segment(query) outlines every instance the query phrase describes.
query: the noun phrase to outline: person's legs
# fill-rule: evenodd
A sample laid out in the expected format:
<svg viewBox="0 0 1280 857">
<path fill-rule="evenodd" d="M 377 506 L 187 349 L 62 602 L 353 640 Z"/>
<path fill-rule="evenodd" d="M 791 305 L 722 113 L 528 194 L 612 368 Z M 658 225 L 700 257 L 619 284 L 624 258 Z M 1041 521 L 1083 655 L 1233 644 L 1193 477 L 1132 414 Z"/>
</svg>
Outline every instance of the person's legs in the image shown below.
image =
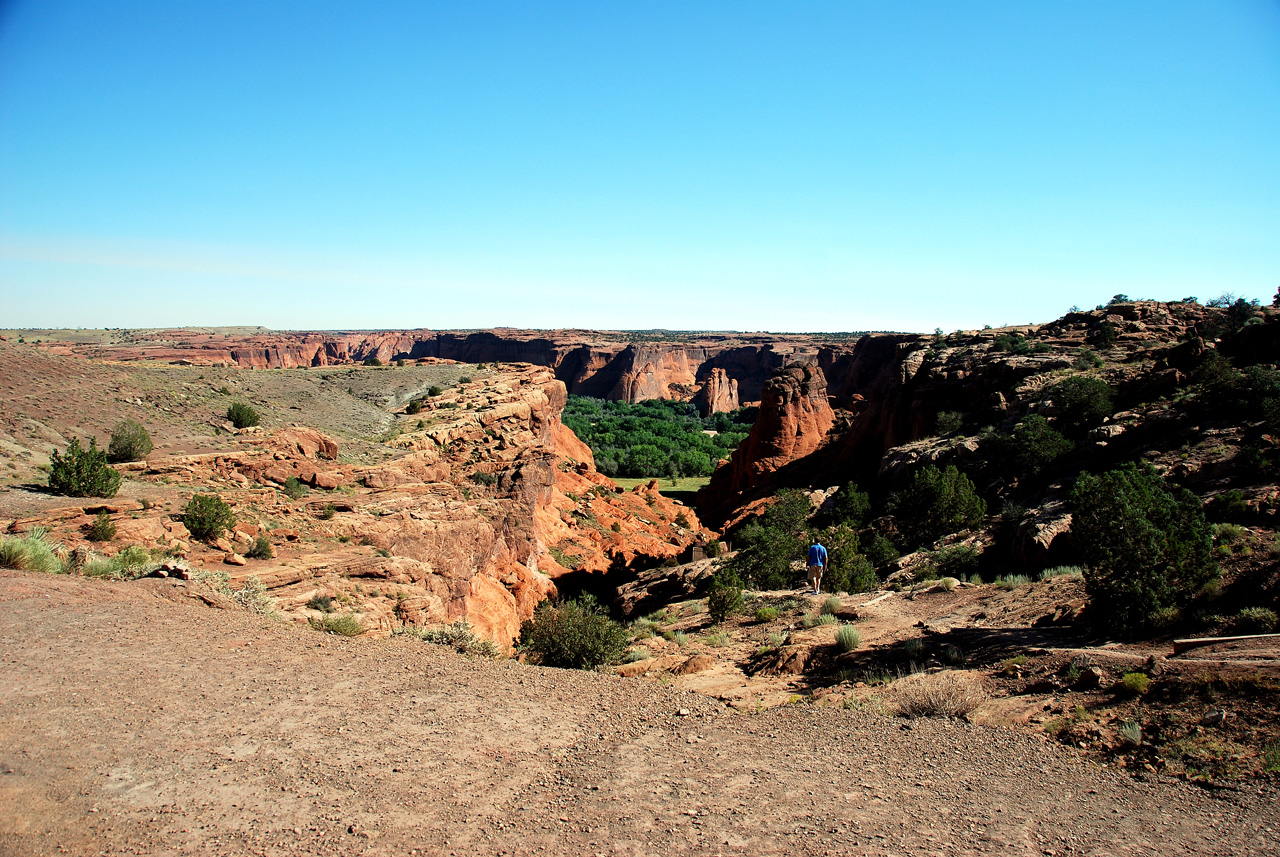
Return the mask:
<svg viewBox="0 0 1280 857">
<path fill-rule="evenodd" d="M 818 565 L 810 565 L 808 568 L 808 582 L 815 595 L 820 591 L 820 585 L 822 573 L 822 566 Z"/>
</svg>

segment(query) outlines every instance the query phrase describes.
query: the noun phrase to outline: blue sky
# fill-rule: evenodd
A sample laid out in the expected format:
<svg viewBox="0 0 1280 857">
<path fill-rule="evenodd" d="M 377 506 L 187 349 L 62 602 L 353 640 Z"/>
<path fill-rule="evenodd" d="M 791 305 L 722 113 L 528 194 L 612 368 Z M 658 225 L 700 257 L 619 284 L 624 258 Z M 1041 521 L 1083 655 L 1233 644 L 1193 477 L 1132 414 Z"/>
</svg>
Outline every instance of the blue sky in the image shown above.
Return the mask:
<svg viewBox="0 0 1280 857">
<path fill-rule="evenodd" d="M 805 3 L 435 3 L 91 2 L 0 2 L 0 327 L 260 324 L 283 329 L 557 327 L 779 330 L 947 329 L 1052 320 L 1073 305 L 1092 306 L 1116 293 L 1170 299 L 1232 292 L 1269 301 L 1280 285 L 1280 2 L 970 3 L 961 2 Z"/>
</svg>

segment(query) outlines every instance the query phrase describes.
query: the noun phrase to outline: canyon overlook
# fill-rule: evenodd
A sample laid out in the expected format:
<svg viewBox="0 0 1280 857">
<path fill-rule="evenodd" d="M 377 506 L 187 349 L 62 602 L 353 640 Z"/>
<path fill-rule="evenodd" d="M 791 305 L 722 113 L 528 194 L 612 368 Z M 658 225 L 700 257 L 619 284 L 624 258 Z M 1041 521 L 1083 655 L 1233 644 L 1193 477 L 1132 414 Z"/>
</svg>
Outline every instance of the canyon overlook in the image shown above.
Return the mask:
<svg viewBox="0 0 1280 857">
<path fill-rule="evenodd" d="M 500 329 L 477 331 L 429 331 L 276 332 L 263 329 L 182 328 L 178 329 L 113 331 L 110 342 L 76 341 L 73 336 L 41 343 L 50 352 L 118 361 L 160 361 L 205 366 L 233 366 L 252 369 L 312 368 L 376 361 L 385 364 L 400 360 L 442 359 L 468 363 L 525 363 L 550 368 L 571 394 L 634 402 L 655 399 L 695 401 L 704 413 L 726 412 L 760 399 L 764 385 L 774 371 L 792 362 L 834 364 L 858 341 L 858 335 L 830 335 L 696 332 L 643 335 L 610 331 Z"/>
</svg>

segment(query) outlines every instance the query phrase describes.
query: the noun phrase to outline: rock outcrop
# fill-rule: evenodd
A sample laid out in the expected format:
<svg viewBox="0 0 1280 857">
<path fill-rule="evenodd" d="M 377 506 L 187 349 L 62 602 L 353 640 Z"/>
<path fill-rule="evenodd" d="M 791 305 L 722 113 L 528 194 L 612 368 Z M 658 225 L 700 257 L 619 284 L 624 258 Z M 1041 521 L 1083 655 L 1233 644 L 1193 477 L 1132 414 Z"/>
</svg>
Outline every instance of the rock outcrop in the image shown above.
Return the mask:
<svg viewBox="0 0 1280 857">
<path fill-rule="evenodd" d="M 731 378 L 721 367 L 715 367 L 710 372 L 694 400 L 703 415 L 733 411 L 739 409 L 738 380 Z"/>
<path fill-rule="evenodd" d="M 772 482 L 771 476 L 789 464 L 812 454 L 822 447 L 834 422 L 834 413 L 828 401 L 826 378 L 820 368 L 813 364 L 792 364 L 776 372 L 764 387 L 758 417 L 748 437 L 734 452 L 727 463 L 717 469 L 710 483 L 699 493 L 699 507 L 710 520 L 723 521 L 732 507 L 756 489 Z"/>
</svg>

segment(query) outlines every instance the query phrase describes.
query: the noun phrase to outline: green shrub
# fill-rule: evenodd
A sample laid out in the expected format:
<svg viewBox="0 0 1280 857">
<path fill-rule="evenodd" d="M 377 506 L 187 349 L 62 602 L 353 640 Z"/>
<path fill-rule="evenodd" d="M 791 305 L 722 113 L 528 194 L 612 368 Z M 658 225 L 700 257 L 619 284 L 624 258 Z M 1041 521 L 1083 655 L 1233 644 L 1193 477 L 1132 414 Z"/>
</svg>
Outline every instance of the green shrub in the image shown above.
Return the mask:
<svg viewBox="0 0 1280 857">
<path fill-rule="evenodd" d="M 678 512 L 674 519 L 673 523 L 677 526 L 687 529 L 690 527 L 690 523 L 687 517 L 683 512 Z"/>
<path fill-rule="evenodd" d="M 859 552 L 859 538 L 853 527 L 847 524 L 839 524 L 820 537 L 828 551 L 828 563 L 824 571 L 823 584 L 830 592 L 860 592 L 875 589 L 878 583 L 874 568 L 868 558 Z"/>
<path fill-rule="evenodd" d="M 114 462 L 129 462 L 142 459 L 153 450 L 153 445 L 146 428 L 138 422 L 130 420 L 123 420 L 117 424 L 111 433 L 108 448 L 108 459 Z"/>
<path fill-rule="evenodd" d="M 1144 673 L 1140 672 L 1131 672 L 1123 675 L 1117 686 L 1117 690 L 1127 695 L 1135 696 L 1145 694 L 1149 689 L 1151 682 L 1150 677 Z"/>
<path fill-rule="evenodd" d="M 824 600 L 820 608 L 821 614 L 836 614 L 842 606 L 840 598 L 833 596 Z"/>
<path fill-rule="evenodd" d="M 1074 444 L 1050 425 L 1046 419 L 1039 415 L 1032 415 L 1019 422 L 1010 433 L 996 432 L 985 435 L 982 440 L 983 452 L 1007 475 L 1014 478 L 1034 477 L 1043 471 L 1052 461 L 1073 450 Z"/>
<path fill-rule="evenodd" d="M 226 414 L 227 419 L 238 429 L 260 425 L 260 414 L 254 408 L 243 402 L 233 402 L 228 408 Z"/>
<path fill-rule="evenodd" d="M 1118 339 L 1119 331 L 1115 324 L 1109 321 L 1103 321 L 1094 330 L 1091 338 L 1093 343 L 1101 348 L 1109 348 L 1115 344 Z"/>
<path fill-rule="evenodd" d="M 853 651 L 860 647 L 862 641 L 860 633 L 854 626 L 846 624 L 841 627 L 836 633 L 836 644 L 839 650 L 846 653 Z"/>
<path fill-rule="evenodd" d="M 370 356 L 363 360 L 363 365 L 371 367 L 380 367 L 383 365 L 379 358 L 375 356 Z"/>
<path fill-rule="evenodd" d="M 460 384 L 468 384 L 472 382 L 472 377 L 464 375 L 459 377 L 458 382 Z"/>
<path fill-rule="evenodd" d="M 423 402 L 419 399 L 415 398 L 408 403 L 405 409 L 406 415 L 415 415 L 419 413 L 423 410 Z"/>
<path fill-rule="evenodd" d="M 837 491 L 829 515 L 832 524 L 845 524 L 855 529 L 864 525 L 869 517 L 871 506 L 869 495 L 861 491 L 855 483 L 849 482 Z"/>
<path fill-rule="evenodd" d="M 1123 721 L 1117 730 L 1118 735 L 1125 744 L 1139 747 L 1142 743 L 1142 732 L 1140 724 L 1135 721 Z"/>
<path fill-rule="evenodd" d="M 721 543 L 717 540 L 709 540 L 705 547 L 705 553 L 708 558 L 715 558 L 720 556 L 721 552 Z"/>
<path fill-rule="evenodd" d="M 361 620 L 355 615 L 351 613 L 339 615 L 327 614 L 320 617 L 311 617 L 308 621 L 311 627 L 324 632 L 342 636 L 353 637 L 363 634 L 366 630 Z"/>
<path fill-rule="evenodd" d="M 635 649 L 628 652 L 624 659 L 624 663 L 634 663 L 642 660 L 646 660 L 653 657 L 651 650 L 644 646 L 640 646 Z"/>
<path fill-rule="evenodd" d="M 963 414 L 953 411 L 944 411 L 937 414 L 935 423 L 937 435 L 944 436 L 953 434 L 959 431 L 963 425 Z"/>
<path fill-rule="evenodd" d="M 1280 622 L 1275 611 L 1269 608 L 1256 606 L 1242 609 L 1234 619 L 1232 623 L 1233 629 L 1243 634 L 1258 634 L 1275 632 Z"/>
<path fill-rule="evenodd" d="M 1049 395 L 1053 403 L 1058 423 L 1069 434 L 1079 435 L 1099 424 L 1113 413 L 1112 388 L 1102 379 L 1091 376 L 1078 375 L 1064 380 L 1051 388 Z"/>
<path fill-rule="evenodd" d="M 258 559 L 269 559 L 273 557 L 273 552 L 271 544 L 268 538 L 261 534 L 256 537 L 252 546 L 246 551 L 245 556 L 249 558 Z"/>
<path fill-rule="evenodd" d="M 489 639 L 476 634 L 464 618 L 451 624 L 437 628 L 409 629 L 403 632 L 417 637 L 427 643 L 450 646 L 464 655 L 496 659 L 502 654 L 496 643 Z"/>
<path fill-rule="evenodd" d="M 325 505 L 320 512 L 319 516 L 321 520 L 330 520 L 334 518 L 336 514 L 336 507 L 331 503 Z"/>
<path fill-rule="evenodd" d="M 115 538 L 117 529 L 108 512 L 102 510 L 96 516 L 88 531 L 88 539 L 95 542 L 106 542 Z"/>
<path fill-rule="evenodd" d="M 896 517 L 900 529 L 910 546 L 914 547 L 934 541 L 944 535 L 977 526 L 985 516 L 986 504 L 978 495 L 971 480 L 953 465 L 942 469 L 929 464 L 915 473 L 909 486 L 891 497 L 889 507 Z"/>
<path fill-rule="evenodd" d="M 220 537 L 224 531 L 235 526 L 236 519 L 229 506 L 216 496 L 195 494 L 184 508 L 183 523 L 196 539 L 214 540 Z"/>
<path fill-rule="evenodd" d="M 621 626 L 602 613 L 594 598 L 588 595 L 559 605 L 546 600 L 538 605 L 532 618 L 521 626 L 520 645 L 545 666 L 585 669 L 592 669 L 600 665 L 616 663 L 621 659 L 627 644 L 626 633 Z"/>
<path fill-rule="evenodd" d="M 1169 489 L 1149 465 L 1130 464 L 1101 475 L 1081 474 L 1071 495 L 1073 510 L 1073 537 L 1086 562 L 1085 580 L 1093 607 L 1104 618 L 1127 632 L 1148 627 L 1163 615 L 1186 606 L 1203 585 L 1216 578 L 1219 571 L 1212 560 L 1210 532 L 1198 499 L 1184 488 Z"/>
<path fill-rule="evenodd" d="M 309 489 L 294 476 L 290 476 L 285 481 L 282 488 L 283 493 L 291 499 L 298 500 L 307 494 Z"/>
<path fill-rule="evenodd" d="M 796 576 L 791 567 L 791 561 L 805 557 L 806 520 L 811 508 L 808 498 L 798 491 L 788 489 L 777 493 L 777 502 L 761 515 L 744 526 L 737 535 L 738 553 L 728 564 L 742 580 L 756 589 L 786 589 L 793 585 Z"/>
<path fill-rule="evenodd" d="M 712 578 L 708 596 L 707 606 L 712 622 L 718 624 L 723 622 L 732 615 L 741 611 L 744 603 L 741 579 L 731 567 L 725 567 L 718 570 Z"/>
<path fill-rule="evenodd" d="M 443 391 L 441 387 L 436 385 L 431 385 L 427 391 L 426 395 L 429 397 L 435 397 L 441 395 Z"/>
<path fill-rule="evenodd" d="M 778 610 L 772 607 L 761 607 L 756 610 L 754 614 L 754 618 L 757 622 L 764 623 L 775 621 L 779 615 Z"/>
<path fill-rule="evenodd" d="M 876 568 L 881 568 L 898 559 L 901 555 L 894 543 L 886 536 L 876 531 L 872 536 L 865 548 L 865 554 L 869 562 Z"/>
<path fill-rule="evenodd" d="M 1072 368 L 1078 371 L 1086 371 L 1103 366 L 1104 362 L 1092 349 L 1085 347 L 1080 350 L 1079 354 L 1073 363 Z"/>
<path fill-rule="evenodd" d="M 315 594 L 307 603 L 305 607 L 325 613 L 331 613 L 334 609 L 334 600 L 330 596 L 322 594 Z"/>
<path fill-rule="evenodd" d="M 727 645 L 730 641 L 728 634 L 722 630 L 720 630 L 706 636 L 706 643 L 711 646 L 716 647 L 722 647 Z"/>
<path fill-rule="evenodd" d="M 802 623 L 805 628 L 810 628 L 828 625 L 835 624 L 839 621 L 833 614 L 819 613 L 807 613 L 803 618 Z"/>
<path fill-rule="evenodd" d="M 974 547 L 966 545 L 957 545 L 945 548 L 935 554 L 931 558 L 940 576 L 961 579 L 965 579 L 977 571 L 979 563 L 980 554 Z"/>
<path fill-rule="evenodd" d="M 34 528 L 24 536 L 0 538 L 0 567 L 24 571 L 47 573 L 62 573 L 64 568 L 55 551 L 55 547 L 46 540 L 46 531 L 42 528 Z"/>
<path fill-rule="evenodd" d="M 51 456 L 50 465 L 49 488 L 54 493 L 75 497 L 91 497 L 112 498 L 118 492 L 121 480 L 120 474 L 108 465 L 107 454 L 96 447 L 96 439 L 91 439 L 89 449 L 83 449 L 78 439 L 73 438 L 68 445 L 65 455 L 61 455 L 55 450 Z"/>
</svg>

